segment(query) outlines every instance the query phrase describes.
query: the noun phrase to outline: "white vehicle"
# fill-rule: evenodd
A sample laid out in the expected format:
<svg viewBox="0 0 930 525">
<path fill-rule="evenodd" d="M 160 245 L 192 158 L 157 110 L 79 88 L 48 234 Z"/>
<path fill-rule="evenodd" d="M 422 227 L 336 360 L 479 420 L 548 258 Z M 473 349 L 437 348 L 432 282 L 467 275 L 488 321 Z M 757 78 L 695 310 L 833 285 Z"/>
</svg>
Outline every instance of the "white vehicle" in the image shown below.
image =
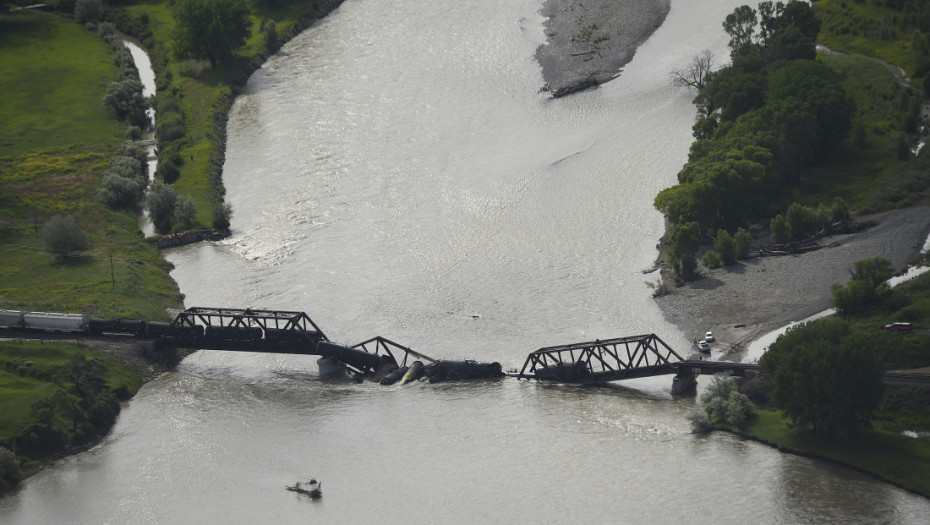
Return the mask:
<svg viewBox="0 0 930 525">
<path fill-rule="evenodd" d="M 711 331 L 707 331 L 705 335 L 704 340 L 709 343 L 715 341 L 715 337 Z"/>
<path fill-rule="evenodd" d="M 708 353 L 710 352 L 710 348 L 709 344 L 705 341 L 700 341 L 698 344 L 699 350 L 703 353 Z"/>
</svg>

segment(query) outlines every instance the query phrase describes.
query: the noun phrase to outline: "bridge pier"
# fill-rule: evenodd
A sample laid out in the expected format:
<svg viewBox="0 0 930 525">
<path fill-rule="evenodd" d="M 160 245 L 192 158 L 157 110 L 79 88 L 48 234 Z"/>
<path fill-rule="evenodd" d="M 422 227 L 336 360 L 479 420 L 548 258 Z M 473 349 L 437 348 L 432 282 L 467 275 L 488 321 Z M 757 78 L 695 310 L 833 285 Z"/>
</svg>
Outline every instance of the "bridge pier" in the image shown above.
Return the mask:
<svg viewBox="0 0 930 525">
<path fill-rule="evenodd" d="M 671 393 L 673 395 L 691 395 L 696 394 L 696 387 L 697 385 L 696 374 L 687 372 L 683 373 L 680 372 L 674 376 L 672 384 Z"/>
</svg>

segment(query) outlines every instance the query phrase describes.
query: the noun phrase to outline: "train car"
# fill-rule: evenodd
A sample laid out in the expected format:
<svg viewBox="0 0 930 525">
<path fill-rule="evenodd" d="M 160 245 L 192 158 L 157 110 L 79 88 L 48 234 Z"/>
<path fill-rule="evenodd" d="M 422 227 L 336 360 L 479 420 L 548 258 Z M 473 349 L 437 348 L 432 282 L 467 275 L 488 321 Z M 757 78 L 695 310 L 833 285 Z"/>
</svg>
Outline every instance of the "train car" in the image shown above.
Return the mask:
<svg viewBox="0 0 930 525">
<path fill-rule="evenodd" d="M 217 341 L 257 341 L 262 339 L 263 333 L 261 327 L 227 326 L 208 326 L 206 330 L 206 338 Z"/>
<path fill-rule="evenodd" d="M 0 309 L 0 327 L 7 328 L 23 328 L 23 317 L 26 312 L 22 311 Z"/>
<path fill-rule="evenodd" d="M 77 332 L 86 331 L 88 322 L 88 316 L 79 314 L 69 314 L 49 312 L 26 312 L 23 316 L 23 322 L 24 328 L 36 330 L 40 330 L 64 332 Z"/>
<path fill-rule="evenodd" d="M 158 338 L 165 337 L 171 335 L 172 326 L 170 323 L 158 322 L 148 322 L 146 330 L 147 335 L 151 337 Z"/>
<path fill-rule="evenodd" d="M 145 321 L 128 319 L 103 319 L 91 318 L 88 322 L 88 328 L 91 333 L 100 334 L 105 332 L 110 333 L 126 333 L 138 336 L 145 335 L 146 327 Z"/>
</svg>

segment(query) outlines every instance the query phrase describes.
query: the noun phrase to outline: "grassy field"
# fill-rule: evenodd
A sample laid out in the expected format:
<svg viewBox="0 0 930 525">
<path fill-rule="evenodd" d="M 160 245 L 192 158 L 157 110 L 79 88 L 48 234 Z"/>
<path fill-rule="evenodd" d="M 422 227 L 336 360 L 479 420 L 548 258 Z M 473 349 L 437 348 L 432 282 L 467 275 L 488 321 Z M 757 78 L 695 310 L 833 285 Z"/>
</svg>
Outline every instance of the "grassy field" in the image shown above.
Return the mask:
<svg viewBox="0 0 930 525">
<path fill-rule="evenodd" d="M 820 0 L 813 3 L 812 7 L 818 18 L 823 21 L 818 41 L 822 44 L 835 51 L 876 57 L 902 68 L 909 74 L 913 73 L 917 63 L 909 33 L 899 33 L 894 29 L 901 14 L 892 9 L 863 2 L 844 0 Z"/>
<path fill-rule="evenodd" d="M 116 390 L 123 386 L 129 394 L 136 392 L 141 385 L 141 379 L 136 371 L 124 363 L 74 343 L 56 341 L 52 342 L 27 342 L 17 343 L 0 340 L 0 405 L 0 443 L 8 442 L 31 417 L 31 407 L 37 401 L 50 395 L 58 387 L 52 378 L 59 377 L 63 374 L 72 356 L 78 354 L 103 361 L 107 367 L 107 373 L 104 378 L 109 389 Z M 23 362 L 31 362 L 24 375 L 17 374 L 17 368 Z"/>
<path fill-rule="evenodd" d="M 801 430 L 789 428 L 786 420 L 777 411 L 757 410 L 755 415 L 745 427 L 742 434 L 785 451 L 827 459 L 850 466 L 922 495 L 930 497 L 930 441 L 923 439 L 915 439 L 879 428 L 869 430 L 859 439 L 846 443 L 831 441 Z"/>
<path fill-rule="evenodd" d="M 806 182 L 799 190 L 798 200 L 807 203 L 829 202 L 836 196 L 842 197 L 855 211 L 878 211 L 891 207 L 908 205 L 925 196 L 925 193 L 910 191 L 907 187 L 906 167 L 915 160 L 902 161 L 897 158 L 894 143 L 902 123 L 888 119 L 890 115 L 900 114 L 900 105 L 907 106 L 911 101 L 911 91 L 901 85 L 884 66 L 870 58 L 859 55 L 823 55 L 818 58 L 832 69 L 842 75 L 844 88 L 857 107 L 857 119 L 865 130 L 864 142 L 857 145 L 852 137 L 848 138 L 834 157 L 824 164 L 807 168 Z"/>
<path fill-rule="evenodd" d="M 71 312 L 110 317 L 134 317 L 153 320 L 167 320 L 166 308 L 181 306 L 181 296 L 167 272 L 168 266 L 156 249 L 142 240 L 134 210 L 112 211 L 97 201 L 96 195 L 102 173 L 112 152 L 121 144 L 124 127 L 101 101 L 108 84 L 118 76 L 111 48 L 99 37 L 64 16 L 36 11 L 0 16 L 0 58 L 5 74 L 0 77 L 0 163 L 0 242 L 4 255 L 0 262 L 0 308 Z M 43 248 L 40 233 L 42 223 L 57 214 L 70 215 L 89 236 L 90 249 L 78 257 L 63 259 L 49 255 Z"/>
</svg>

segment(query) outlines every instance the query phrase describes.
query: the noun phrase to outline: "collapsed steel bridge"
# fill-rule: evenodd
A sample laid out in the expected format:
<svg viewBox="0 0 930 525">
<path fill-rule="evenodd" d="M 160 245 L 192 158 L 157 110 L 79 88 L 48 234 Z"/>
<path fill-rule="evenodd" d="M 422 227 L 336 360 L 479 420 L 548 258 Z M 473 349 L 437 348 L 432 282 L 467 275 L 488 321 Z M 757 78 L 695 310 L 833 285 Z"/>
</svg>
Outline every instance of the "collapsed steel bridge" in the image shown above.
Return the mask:
<svg viewBox="0 0 930 525">
<path fill-rule="evenodd" d="M 678 364 L 686 361 L 655 334 L 634 336 L 542 348 L 529 354 L 517 378 L 536 379 L 581 384 L 590 384 L 676 373 Z"/>
</svg>

